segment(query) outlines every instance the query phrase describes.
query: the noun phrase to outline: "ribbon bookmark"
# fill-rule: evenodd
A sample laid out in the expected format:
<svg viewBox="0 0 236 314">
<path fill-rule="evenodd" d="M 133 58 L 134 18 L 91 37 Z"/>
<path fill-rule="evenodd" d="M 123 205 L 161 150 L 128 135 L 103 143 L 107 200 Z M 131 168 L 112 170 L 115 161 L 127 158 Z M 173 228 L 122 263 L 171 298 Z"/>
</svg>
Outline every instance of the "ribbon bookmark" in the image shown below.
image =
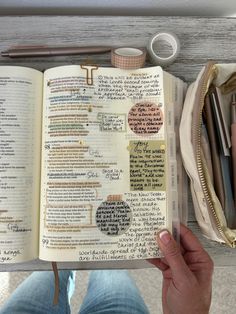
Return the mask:
<svg viewBox="0 0 236 314">
<path fill-rule="evenodd" d="M 53 305 L 57 305 L 59 300 L 59 276 L 58 271 L 57 264 L 56 262 L 52 262 L 52 266 L 54 274 L 55 281 L 54 294 Z"/>
</svg>

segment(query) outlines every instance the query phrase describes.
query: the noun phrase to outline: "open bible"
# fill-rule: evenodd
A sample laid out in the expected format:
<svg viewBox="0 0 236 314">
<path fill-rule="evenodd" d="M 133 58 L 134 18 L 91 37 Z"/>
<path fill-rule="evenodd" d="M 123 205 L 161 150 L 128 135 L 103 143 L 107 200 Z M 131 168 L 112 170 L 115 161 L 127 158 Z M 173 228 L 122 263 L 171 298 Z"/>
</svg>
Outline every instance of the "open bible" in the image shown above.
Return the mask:
<svg viewBox="0 0 236 314">
<path fill-rule="evenodd" d="M 160 229 L 167 228 L 172 231 L 173 215 L 177 209 L 177 179 L 174 122 L 174 107 L 182 102 L 184 83 L 179 79 L 163 71 L 161 67 L 155 67 L 132 70 L 72 65 L 48 69 L 44 72 L 24 67 L 4 66 L 0 68 L 0 263 L 10 263 L 21 262 L 37 258 L 49 261 L 98 261 L 142 259 L 156 257 L 160 255 L 155 238 L 156 234 Z"/>
</svg>

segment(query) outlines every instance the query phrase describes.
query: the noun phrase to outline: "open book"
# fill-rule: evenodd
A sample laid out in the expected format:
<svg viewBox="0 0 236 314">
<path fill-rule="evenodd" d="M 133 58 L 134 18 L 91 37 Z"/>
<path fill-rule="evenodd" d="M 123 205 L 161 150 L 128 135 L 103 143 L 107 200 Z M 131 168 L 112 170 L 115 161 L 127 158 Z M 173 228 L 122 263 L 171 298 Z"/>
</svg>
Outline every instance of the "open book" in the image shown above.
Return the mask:
<svg viewBox="0 0 236 314">
<path fill-rule="evenodd" d="M 98 68 L 69 65 L 46 70 L 44 73 L 33 69 L 23 67 L 3 66 L 0 72 L 0 263 L 8 263 L 21 262 L 37 258 L 49 261 L 96 261 L 142 259 L 160 256 L 155 237 L 156 233 L 164 227 L 172 230 L 173 212 L 177 210 L 176 164 L 173 108 L 183 92 L 184 82 L 165 72 L 159 66 L 130 71 L 111 68 Z"/>
</svg>

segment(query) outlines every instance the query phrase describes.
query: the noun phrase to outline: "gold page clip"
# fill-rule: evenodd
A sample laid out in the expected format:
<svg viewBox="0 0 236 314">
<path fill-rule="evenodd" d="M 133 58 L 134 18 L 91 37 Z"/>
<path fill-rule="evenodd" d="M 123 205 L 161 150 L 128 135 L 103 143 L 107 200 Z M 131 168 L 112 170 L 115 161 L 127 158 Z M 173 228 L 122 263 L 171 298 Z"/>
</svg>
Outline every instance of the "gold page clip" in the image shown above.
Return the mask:
<svg viewBox="0 0 236 314">
<path fill-rule="evenodd" d="M 93 85 L 93 74 L 94 70 L 97 70 L 99 65 L 86 63 L 81 65 L 81 69 L 87 70 L 86 71 L 86 81 L 87 85 Z"/>
</svg>

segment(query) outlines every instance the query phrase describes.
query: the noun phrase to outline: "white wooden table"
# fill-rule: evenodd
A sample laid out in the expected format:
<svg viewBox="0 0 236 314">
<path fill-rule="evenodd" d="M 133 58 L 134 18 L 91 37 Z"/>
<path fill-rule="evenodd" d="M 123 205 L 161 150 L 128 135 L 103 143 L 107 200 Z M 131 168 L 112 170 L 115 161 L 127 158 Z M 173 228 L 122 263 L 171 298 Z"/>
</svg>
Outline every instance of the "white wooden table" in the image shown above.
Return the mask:
<svg viewBox="0 0 236 314">
<path fill-rule="evenodd" d="M 211 59 L 221 63 L 236 62 L 236 18 L 208 18 L 186 17 L 173 17 L 111 16 L 18 16 L 0 16 L 0 51 L 4 50 L 14 45 L 47 45 L 68 46 L 79 45 L 84 46 L 95 45 L 128 46 L 140 47 L 145 46 L 151 35 L 161 30 L 172 31 L 179 37 L 181 45 L 180 54 L 175 63 L 164 69 L 188 82 L 194 81 L 197 74 L 206 61 Z M 192 205 L 190 200 L 189 205 L 189 226 L 197 235 L 214 260 L 216 266 L 236 266 L 236 250 L 212 242 L 202 237 L 192 212 Z M 42 70 L 50 67 L 69 64 L 79 64 L 87 60 L 88 54 L 79 56 L 68 56 L 40 58 L 10 59 L 0 57 L 0 65 L 14 65 L 27 66 Z M 0 265 L 0 271 L 52 269 L 50 263 L 35 260 L 30 262 L 12 265 Z M 58 268 L 85 269 L 114 267 L 114 264 L 105 264 L 96 262 L 95 264 L 83 263 L 59 263 Z M 106 53 L 101 55 L 92 55 L 93 61 L 103 66 L 110 65 L 110 54 Z M 119 262 L 118 267 L 135 268 L 124 262 Z"/>
</svg>

